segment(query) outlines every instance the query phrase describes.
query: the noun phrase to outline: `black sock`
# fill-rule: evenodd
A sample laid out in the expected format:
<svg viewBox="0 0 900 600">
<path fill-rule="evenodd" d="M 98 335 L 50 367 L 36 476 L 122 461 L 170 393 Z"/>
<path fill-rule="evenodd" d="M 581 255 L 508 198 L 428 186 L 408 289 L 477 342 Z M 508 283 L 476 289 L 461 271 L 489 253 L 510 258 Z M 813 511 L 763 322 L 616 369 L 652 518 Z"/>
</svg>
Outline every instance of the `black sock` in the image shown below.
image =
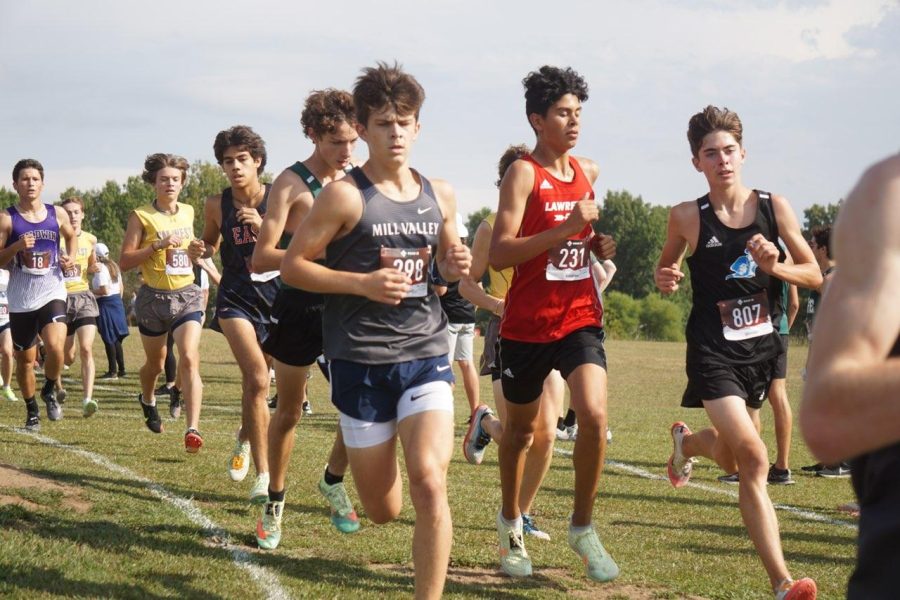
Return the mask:
<svg viewBox="0 0 900 600">
<path fill-rule="evenodd" d="M 338 476 L 333 474 L 329 471 L 327 465 L 324 474 L 324 479 L 327 485 L 334 485 L 343 481 L 343 475 Z"/>
<path fill-rule="evenodd" d="M 47 394 L 55 389 L 56 384 L 56 380 L 54 380 L 47 378 L 42 388 L 42 394 Z"/>
<path fill-rule="evenodd" d="M 37 403 L 34 396 L 25 399 L 26 408 L 29 415 L 38 414 L 39 410 Z"/>
<path fill-rule="evenodd" d="M 576 421 L 576 416 L 574 411 L 570 408 L 565 416 L 564 423 L 566 427 L 570 427 L 575 425 Z"/>
<path fill-rule="evenodd" d="M 279 492 L 274 491 L 269 487 L 268 492 L 269 502 L 283 502 L 285 495 L 285 490 L 277 491 Z"/>
<path fill-rule="evenodd" d="M 557 423 L 557 429 L 561 430 L 565 429 L 565 426 L 564 421 L 562 417 L 559 417 Z"/>
</svg>

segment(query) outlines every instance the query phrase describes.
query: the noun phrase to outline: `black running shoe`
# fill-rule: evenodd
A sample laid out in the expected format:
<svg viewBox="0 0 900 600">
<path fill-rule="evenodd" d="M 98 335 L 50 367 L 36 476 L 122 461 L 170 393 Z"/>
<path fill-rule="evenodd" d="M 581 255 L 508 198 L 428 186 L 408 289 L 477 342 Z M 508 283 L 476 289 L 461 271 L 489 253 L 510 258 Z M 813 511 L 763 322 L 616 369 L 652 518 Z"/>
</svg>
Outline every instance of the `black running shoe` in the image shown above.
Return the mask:
<svg viewBox="0 0 900 600">
<path fill-rule="evenodd" d="M 154 390 L 155 395 L 158 396 L 170 395 L 172 389 L 164 383 Z"/>
<path fill-rule="evenodd" d="M 268 400 L 267 404 L 270 409 L 275 409 L 277 408 L 278 398 L 278 394 L 276 393 L 272 398 Z"/>
<path fill-rule="evenodd" d="M 40 418 L 38 413 L 32 413 L 28 412 L 25 424 L 25 429 L 29 431 L 40 431 Z"/>
<path fill-rule="evenodd" d="M 169 411 L 170 415 L 173 419 L 177 419 L 180 416 L 183 403 L 181 397 L 181 392 L 176 387 L 172 387 L 169 392 Z"/>
<path fill-rule="evenodd" d="M 57 393 L 53 386 L 49 387 L 45 384 L 41 392 L 41 398 L 45 403 L 49 420 L 54 421 L 59 421 L 62 417 L 62 411 L 57 401 Z"/>
<path fill-rule="evenodd" d="M 104 380 L 113 381 L 118 380 L 118 376 L 115 372 L 109 371 L 97 378 L 100 380 Z"/>
<path fill-rule="evenodd" d="M 790 469 L 779 469 L 772 463 L 768 472 L 767 479 L 767 483 L 773 485 L 791 485 L 795 483 L 791 476 L 791 472 Z"/>
<path fill-rule="evenodd" d="M 144 414 L 146 427 L 155 433 L 162 433 L 163 429 L 161 420 L 158 413 L 156 405 L 147 405 L 143 403 L 143 398 L 142 394 L 138 394 L 138 399 Z"/>
<path fill-rule="evenodd" d="M 816 463 L 814 464 L 801 467 L 801 471 L 807 472 L 816 473 L 824 468 L 824 463 Z"/>
</svg>

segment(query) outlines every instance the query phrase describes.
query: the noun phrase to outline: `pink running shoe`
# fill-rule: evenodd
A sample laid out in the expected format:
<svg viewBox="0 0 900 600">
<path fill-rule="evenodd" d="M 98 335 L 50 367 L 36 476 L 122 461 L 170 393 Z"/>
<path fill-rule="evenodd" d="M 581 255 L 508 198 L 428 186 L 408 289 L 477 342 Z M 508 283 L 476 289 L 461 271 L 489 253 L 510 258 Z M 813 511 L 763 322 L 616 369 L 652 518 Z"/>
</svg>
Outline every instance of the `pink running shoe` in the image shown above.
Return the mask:
<svg viewBox="0 0 900 600">
<path fill-rule="evenodd" d="M 682 444 L 684 436 L 691 435 L 691 431 L 685 423 L 680 421 L 673 424 L 671 428 L 671 434 L 673 441 L 673 452 L 668 461 L 667 466 L 668 476 L 671 483 L 675 488 L 683 487 L 689 480 L 692 472 L 693 462 L 689 458 L 685 457 L 682 451 Z"/>
</svg>

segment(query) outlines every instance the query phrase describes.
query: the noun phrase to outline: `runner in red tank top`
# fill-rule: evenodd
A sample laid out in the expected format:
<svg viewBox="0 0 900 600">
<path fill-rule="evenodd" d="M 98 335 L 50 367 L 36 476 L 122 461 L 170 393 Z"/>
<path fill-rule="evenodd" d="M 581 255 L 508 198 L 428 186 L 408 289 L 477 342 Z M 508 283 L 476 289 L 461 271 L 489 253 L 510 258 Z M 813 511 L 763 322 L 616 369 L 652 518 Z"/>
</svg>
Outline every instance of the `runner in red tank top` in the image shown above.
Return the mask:
<svg viewBox="0 0 900 600">
<path fill-rule="evenodd" d="M 591 247 L 601 260 L 615 255 L 615 243 L 606 235 L 593 236 L 591 224 L 600 217 L 592 187 L 599 170 L 593 161 L 568 155 L 578 140 L 581 104 L 588 96 L 587 84 L 574 70 L 545 66 L 525 78 L 526 115 L 538 139 L 532 154 L 512 164 L 501 182 L 499 208 L 493 232 L 489 260 L 495 270 L 516 266 L 500 331 L 500 356 L 501 382 L 507 402 L 507 419 L 499 450 L 503 503 L 497 521 L 502 569 L 511 576 L 529 576 L 533 570 L 522 537 L 522 522 L 518 500 L 525 450 L 530 445 L 538 418 L 543 380 L 552 369 L 558 369 L 567 382 L 580 430 L 574 450 L 575 498 L 568 539 L 570 547 L 583 559 L 589 578 L 605 582 L 618 576 L 618 567 L 601 544 L 590 522 L 605 452 L 606 410 L 606 365 L 600 307 L 591 276 Z"/>
</svg>

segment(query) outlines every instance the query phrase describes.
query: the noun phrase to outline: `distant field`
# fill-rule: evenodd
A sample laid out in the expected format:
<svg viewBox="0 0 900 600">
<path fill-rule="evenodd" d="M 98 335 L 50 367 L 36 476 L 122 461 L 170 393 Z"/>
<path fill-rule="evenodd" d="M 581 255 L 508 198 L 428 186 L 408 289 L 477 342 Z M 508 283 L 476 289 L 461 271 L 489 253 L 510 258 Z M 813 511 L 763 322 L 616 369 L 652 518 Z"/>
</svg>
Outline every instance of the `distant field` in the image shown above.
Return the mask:
<svg viewBox="0 0 900 600">
<path fill-rule="evenodd" d="M 146 430 L 137 401 L 137 372 L 142 356 L 136 332 L 126 340 L 127 379 L 98 386 L 99 413 L 90 419 L 81 418 L 79 385 L 70 382 L 64 420 L 52 424 L 44 418 L 39 436 L 23 432 L 24 403 L 0 402 L 0 596 L 19 598 L 74 597 L 189 598 L 370 598 L 412 595 L 410 544 L 414 514 L 408 501 L 397 523 L 374 527 L 361 511 L 363 527 L 356 535 L 342 535 L 333 530 L 316 487 L 337 425 L 324 380 L 317 372 L 311 382 L 314 415 L 302 419 L 289 477 L 282 546 L 273 552 L 257 551 L 253 534 L 257 512 L 245 502 L 254 472 L 243 483 L 231 483 L 225 468 L 239 421 L 240 380 L 223 337 L 206 329 L 201 348 L 205 399 L 201 428 L 206 442 L 199 455 L 187 455 L 182 447 L 183 422 L 166 422 L 166 433 L 156 436 Z M 662 477 L 671 446 L 668 430 L 674 420 L 685 420 L 696 430 L 706 423 L 705 414 L 678 407 L 684 383 L 682 343 L 608 342 L 611 423 L 614 434 L 595 512 L 596 529 L 623 572 L 615 584 L 597 585 L 585 579 L 580 563 L 565 543 L 565 523 L 571 508 L 571 443 L 562 442 L 535 506 L 535 516 L 553 538 L 551 542 L 525 538 L 536 569 L 533 579 L 515 582 L 499 573 L 494 522 L 500 499 L 495 445 L 488 448 L 483 466 L 467 465 L 461 451 L 467 407 L 461 385 L 456 390 L 457 445 L 450 471 L 450 498 L 454 521 L 451 578 L 444 593 L 447 598 L 663 598 L 771 599 L 766 576 L 742 526 L 736 502 L 736 488 L 717 483 L 718 469 L 707 460 L 696 465 L 692 486 L 676 491 Z M 768 488 L 778 510 L 787 561 L 794 575 L 816 577 L 822 598 L 842 598 L 855 557 L 855 523 L 835 509 L 853 498 L 849 483 L 806 476 L 798 468 L 813 461 L 796 431 L 791 459 L 797 485 Z M 790 355 L 789 392 L 796 408 L 806 348 L 794 347 Z M 763 407 L 764 436 L 775 459 L 770 409 Z M 488 378 L 482 380 L 482 397 L 492 404 Z M 95 351 L 99 366 L 106 363 L 99 339 Z M 78 373 L 78 364 L 65 374 L 70 379 Z"/>
</svg>

